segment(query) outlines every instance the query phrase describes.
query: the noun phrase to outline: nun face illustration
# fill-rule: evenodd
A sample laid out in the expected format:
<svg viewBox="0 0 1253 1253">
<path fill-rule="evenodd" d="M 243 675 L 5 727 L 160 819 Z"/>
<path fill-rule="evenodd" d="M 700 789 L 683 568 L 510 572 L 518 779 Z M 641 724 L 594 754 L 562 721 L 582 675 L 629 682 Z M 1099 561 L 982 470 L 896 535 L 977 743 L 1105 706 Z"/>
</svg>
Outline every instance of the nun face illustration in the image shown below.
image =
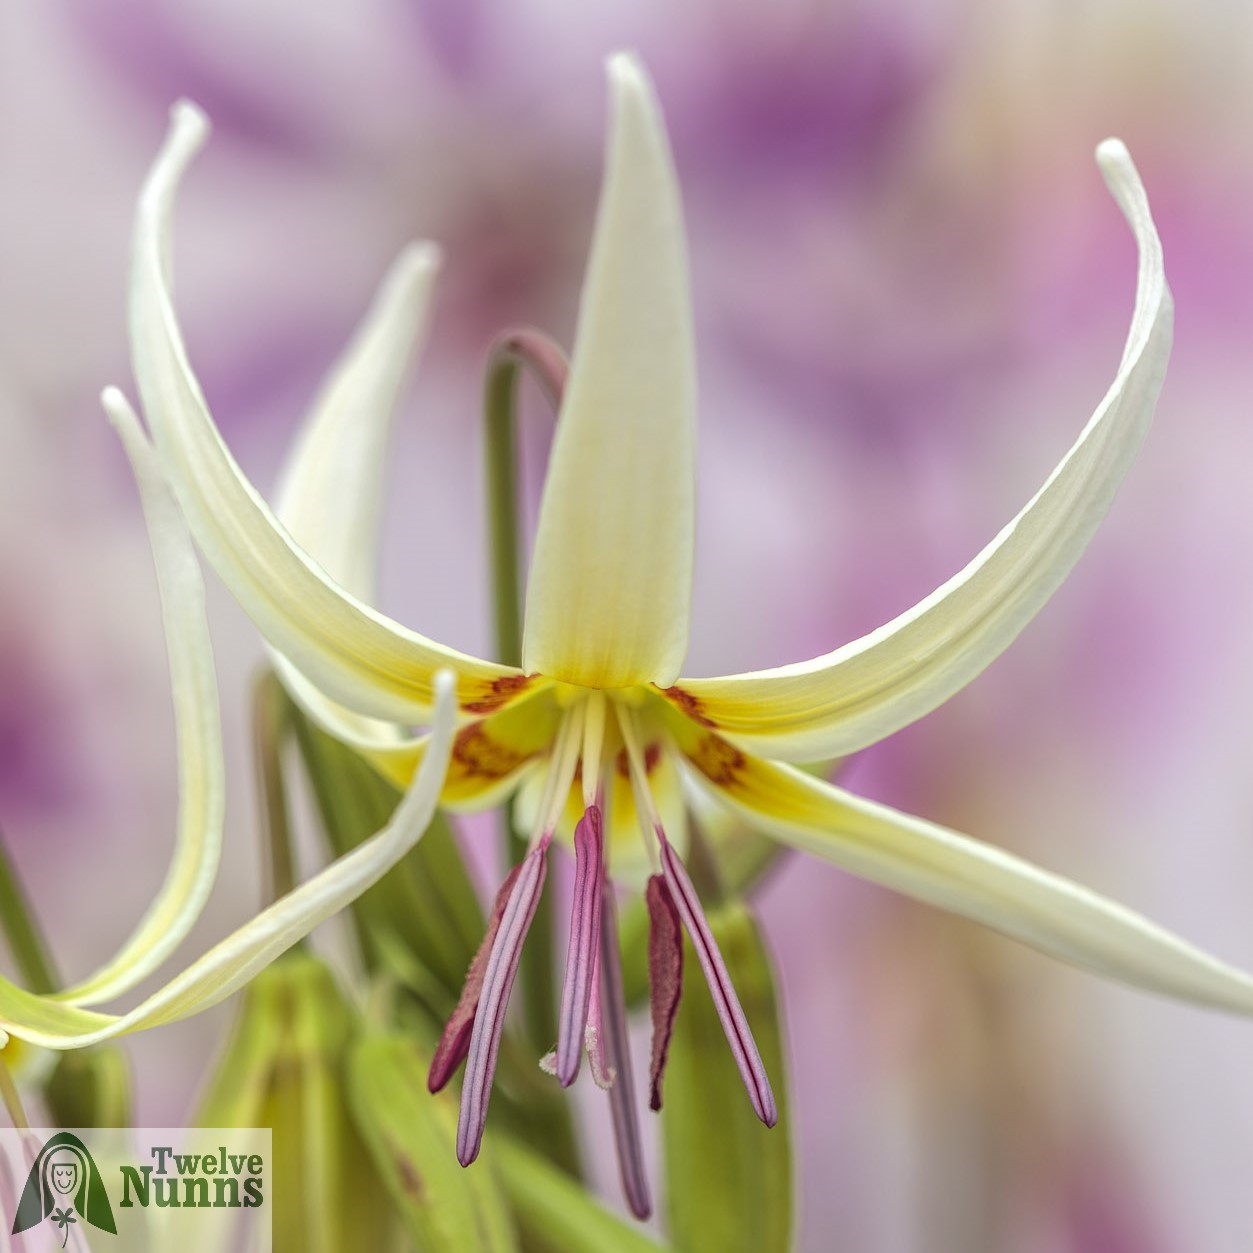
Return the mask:
<svg viewBox="0 0 1253 1253">
<path fill-rule="evenodd" d="M 64 1157 L 53 1157 L 48 1164 L 49 1179 L 53 1189 L 59 1194 L 68 1196 L 77 1188 L 79 1167 L 77 1160 L 71 1156 L 68 1159 Z"/>
</svg>

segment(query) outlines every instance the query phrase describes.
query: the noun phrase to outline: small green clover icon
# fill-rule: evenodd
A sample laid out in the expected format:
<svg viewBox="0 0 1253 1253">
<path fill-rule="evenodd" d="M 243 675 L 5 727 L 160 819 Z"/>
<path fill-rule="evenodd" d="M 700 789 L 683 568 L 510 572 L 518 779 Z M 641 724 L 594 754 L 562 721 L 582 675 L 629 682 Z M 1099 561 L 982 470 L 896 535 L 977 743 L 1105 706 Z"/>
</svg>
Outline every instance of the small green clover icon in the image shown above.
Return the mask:
<svg viewBox="0 0 1253 1253">
<path fill-rule="evenodd" d="M 53 1209 L 52 1219 L 58 1227 L 64 1229 L 63 1249 L 68 1242 L 69 1226 L 77 1221 L 71 1206 L 63 1209 Z"/>
</svg>

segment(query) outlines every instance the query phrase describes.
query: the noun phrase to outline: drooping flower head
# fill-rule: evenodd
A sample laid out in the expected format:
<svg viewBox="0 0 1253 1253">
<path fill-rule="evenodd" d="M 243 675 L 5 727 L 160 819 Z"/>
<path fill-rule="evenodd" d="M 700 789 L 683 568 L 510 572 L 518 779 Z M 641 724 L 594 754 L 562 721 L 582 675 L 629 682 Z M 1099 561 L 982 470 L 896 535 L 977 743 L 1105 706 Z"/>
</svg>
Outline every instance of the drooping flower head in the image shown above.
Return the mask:
<svg viewBox="0 0 1253 1253">
<path fill-rule="evenodd" d="M 863 749 L 936 708 L 1000 654 L 1064 579 L 1097 529 L 1149 426 L 1170 348 L 1172 308 L 1147 199 L 1125 147 L 1111 139 L 1098 149 L 1098 163 L 1140 249 L 1135 308 L 1125 349 L 1110 388 L 1045 486 L 964 569 L 914 607 L 868 635 L 805 663 L 725 678 L 685 679 L 693 555 L 695 399 L 694 343 L 680 196 L 660 111 L 645 72 L 631 56 L 610 59 L 611 123 L 604 185 L 530 566 L 521 667 L 503 665 L 454 652 L 373 609 L 372 565 L 387 422 L 424 316 L 437 254 L 427 245 L 405 251 L 323 394 L 291 462 L 276 511 L 250 485 L 220 438 L 188 360 L 171 301 L 171 219 L 178 183 L 208 129 L 195 107 L 177 105 L 169 138 L 142 193 L 136 230 L 130 318 L 136 379 L 159 456 L 196 542 L 276 652 L 289 688 L 309 714 L 400 783 L 428 775 L 444 744 L 409 730 L 432 719 L 440 671 L 455 674 L 459 724 L 439 799 L 448 809 L 487 807 L 515 794 L 530 835 L 529 851 L 499 889 L 486 935 L 430 1071 L 437 1088 L 466 1060 L 457 1155 L 468 1164 L 479 1149 L 510 990 L 555 838 L 572 841 L 577 871 L 554 1071 L 569 1084 L 586 1049 L 595 1075 L 610 1086 L 628 1200 L 637 1214 L 647 1211 L 607 873 L 645 884 L 650 917 L 654 1039 L 649 1098 L 656 1105 L 681 976 L 681 931 L 689 935 L 755 1111 L 766 1124 L 776 1118 L 769 1080 L 684 863 L 686 828 L 680 783 L 698 789 L 768 835 L 910 895 L 970 917 L 1063 959 L 1159 993 L 1246 1013 L 1253 1011 L 1253 981 L 1120 906 L 986 844 L 855 796 L 794 766 Z"/>
</svg>

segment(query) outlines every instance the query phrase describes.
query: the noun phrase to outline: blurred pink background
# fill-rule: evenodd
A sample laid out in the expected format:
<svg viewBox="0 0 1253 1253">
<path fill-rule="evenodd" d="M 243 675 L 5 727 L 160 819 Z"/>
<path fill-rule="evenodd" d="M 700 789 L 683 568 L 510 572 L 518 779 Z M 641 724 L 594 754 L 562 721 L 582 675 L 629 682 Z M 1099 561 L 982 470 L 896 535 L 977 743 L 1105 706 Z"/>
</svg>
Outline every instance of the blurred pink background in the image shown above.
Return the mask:
<svg viewBox="0 0 1253 1253">
<path fill-rule="evenodd" d="M 1238 3 L 897 0 L 889 4 L 624 3 L 587 7 L 519 0 L 129 0 L 49 0 L 0 12 L 0 817 L 68 975 L 80 974 L 124 936 L 163 875 L 176 804 L 171 714 L 156 596 L 134 490 L 95 397 L 109 381 L 129 387 L 124 304 L 131 207 L 174 97 L 191 95 L 214 117 L 215 137 L 188 180 L 179 216 L 178 299 L 193 361 L 235 454 L 266 491 L 304 406 L 391 257 L 412 237 L 435 238 L 447 251 L 431 339 L 398 431 L 384 584 L 386 610 L 441 640 L 487 648 L 478 403 L 485 344 L 505 324 L 530 320 L 569 342 L 599 176 L 605 52 L 636 47 L 655 75 L 675 145 L 690 230 L 702 382 L 698 572 L 690 673 L 773 665 L 824 651 L 886 620 L 958 569 L 1036 489 L 1090 414 L 1115 370 L 1133 299 L 1134 247 L 1091 159 L 1096 142 L 1117 133 L 1136 156 L 1159 222 L 1178 310 L 1176 347 L 1154 430 L 1106 525 L 1075 573 L 1006 656 L 948 705 L 852 764 L 851 787 L 1020 852 L 1120 899 L 1242 966 L 1253 967 L 1253 648 L 1253 356 L 1253 127 L 1253 11 Z M 1247 1187 L 1253 1152 L 1253 1025 L 1126 991 L 798 858 L 760 896 L 786 999 L 800 1192 L 798 1248 L 866 1253 L 1242 1253 L 1253 1246 Z M 232 781 L 223 879 L 188 954 L 250 914 L 261 896 L 244 693 L 262 654 L 253 627 L 210 580 Z M 135 1038 L 143 1119 L 181 1118 L 230 1012 Z M 548 420 L 528 426 L 529 477 L 538 490 Z"/>
</svg>

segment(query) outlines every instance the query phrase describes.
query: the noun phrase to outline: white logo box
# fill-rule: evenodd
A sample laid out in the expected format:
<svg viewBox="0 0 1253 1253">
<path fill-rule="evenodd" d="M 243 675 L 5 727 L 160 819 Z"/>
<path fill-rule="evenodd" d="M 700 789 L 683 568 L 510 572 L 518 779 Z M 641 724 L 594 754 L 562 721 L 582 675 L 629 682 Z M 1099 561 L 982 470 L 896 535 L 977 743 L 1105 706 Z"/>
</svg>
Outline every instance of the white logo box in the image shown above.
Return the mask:
<svg viewBox="0 0 1253 1253">
<path fill-rule="evenodd" d="M 37 1128 L 24 1131 L 0 1129 L 0 1253 L 53 1253 L 58 1250 L 103 1253 L 272 1253 L 273 1173 L 271 1131 L 267 1128 L 156 1128 L 88 1129 Z"/>
</svg>

